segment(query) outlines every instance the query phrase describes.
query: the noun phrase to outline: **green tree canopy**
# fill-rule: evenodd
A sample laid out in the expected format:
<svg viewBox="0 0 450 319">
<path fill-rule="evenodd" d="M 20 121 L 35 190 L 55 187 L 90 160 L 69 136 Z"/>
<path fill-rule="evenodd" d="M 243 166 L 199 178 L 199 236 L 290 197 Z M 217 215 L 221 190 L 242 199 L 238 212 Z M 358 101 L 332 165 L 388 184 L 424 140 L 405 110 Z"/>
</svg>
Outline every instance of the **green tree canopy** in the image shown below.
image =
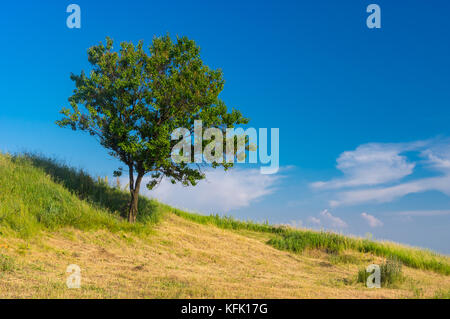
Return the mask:
<svg viewBox="0 0 450 319">
<path fill-rule="evenodd" d="M 125 164 L 129 171 L 131 199 L 128 214 L 128 221 L 135 222 L 138 212 L 138 197 L 141 183 L 144 176 L 151 172 L 151 177 L 147 186 L 150 190 L 156 186 L 165 175 L 174 183 L 179 182 L 187 186 L 194 185 L 205 176 L 200 166 L 183 162 L 175 163 L 171 158 L 171 152 L 175 142 L 171 140 L 171 133 L 178 128 L 186 128 L 193 133 L 194 121 L 201 120 L 204 126 L 225 129 L 249 122 L 236 110 L 228 111 L 224 102 L 218 97 L 224 86 L 222 71 L 210 69 L 200 58 L 200 49 L 193 40 L 178 36 L 175 42 L 168 35 L 154 38 L 147 54 L 142 41 L 135 45 L 130 42 L 121 42 L 119 52 L 113 51 L 113 40 L 107 37 L 105 45 L 101 43 L 88 49 L 88 59 L 92 67 L 88 76 L 83 70 L 80 75 L 70 75 L 76 86 L 73 94 L 69 99 L 71 108 L 62 108 L 63 118 L 56 123 L 60 126 L 84 131 L 97 138 L 101 145 L 110 151 L 110 154 Z M 214 167 L 221 166 L 228 168 L 232 163 L 214 163 Z M 123 168 L 119 168 L 114 175 L 120 175 Z"/>
</svg>

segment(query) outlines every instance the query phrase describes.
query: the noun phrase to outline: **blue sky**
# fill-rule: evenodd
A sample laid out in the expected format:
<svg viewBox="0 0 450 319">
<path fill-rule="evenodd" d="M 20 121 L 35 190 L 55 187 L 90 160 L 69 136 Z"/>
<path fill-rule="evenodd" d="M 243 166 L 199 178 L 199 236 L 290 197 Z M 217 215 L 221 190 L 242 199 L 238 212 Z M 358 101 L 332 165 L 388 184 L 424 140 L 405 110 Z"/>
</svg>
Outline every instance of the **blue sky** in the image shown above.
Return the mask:
<svg viewBox="0 0 450 319">
<path fill-rule="evenodd" d="M 280 128 L 280 173 L 267 177 L 244 165 L 227 175 L 220 172 L 212 172 L 206 184 L 196 189 L 171 188 L 165 184 L 151 194 L 176 205 L 206 213 L 225 212 L 241 218 L 329 229 L 359 235 L 371 232 L 375 238 L 388 239 L 433 249 L 450 254 L 450 192 L 449 188 L 450 134 L 450 43 L 448 39 L 450 31 L 450 4 L 445 1 L 263 1 L 74 1 L 11 1 L 2 5 L 0 66 L 2 71 L 0 79 L 0 150 L 14 152 L 29 150 L 54 156 L 95 175 L 110 176 L 119 164 L 89 136 L 59 128 L 54 124 L 74 87 L 68 75 L 88 68 L 86 49 L 109 36 L 118 42 L 144 40 L 148 45 L 155 34 L 187 35 L 200 45 L 204 62 L 213 68 L 223 68 L 226 84 L 221 96 L 228 106 L 237 108 L 250 118 L 252 127 Z M 66 28 L 66 8 L 71 2 L 80 5 L 82 12 L 82 27 L 78 30 Z M 382 29 L 367 29 L 366 6 L 376 2 L 381 8 Z"/>
</svg>

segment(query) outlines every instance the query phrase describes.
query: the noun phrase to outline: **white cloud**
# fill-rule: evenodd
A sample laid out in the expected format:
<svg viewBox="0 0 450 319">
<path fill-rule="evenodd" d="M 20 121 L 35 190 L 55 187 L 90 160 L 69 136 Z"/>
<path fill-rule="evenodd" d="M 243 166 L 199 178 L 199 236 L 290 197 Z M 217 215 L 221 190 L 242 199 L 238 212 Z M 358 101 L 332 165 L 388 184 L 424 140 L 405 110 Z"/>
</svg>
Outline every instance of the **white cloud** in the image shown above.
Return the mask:
<svg viewBox="0 0 450 319">
<path fill-rule="evenodd" d="M 184 209 L 206 213 L 226 213 L 232 210 L 248 206 L 252 203 L 259 200 L 275 191 L 275 185 L 282 177 L 278 175 L 262 175 L 258 169 L 238 169 L 234 168 L 226 172 L 221 169 L 210 170 L 206 174 L 206 180 L 202 180 L 195 187 L 186 187 L 179 184 L 173 184 L 165 178 L 160 185 L 151 191 L 143 186 L 141 192 L 144 196 L 156 198 L 165 203 Z M 144 179 L 143 184 L 148 181 L 149 177 Z"/>
<path fill-rule="evenodd" d="M 388 144 L 372 143 L 359 146 L 356 150 L 342 153 L 337 160 L 337 168 L 344 172 L 344 177 L 324 182 L 313 183 L 312 187 L 319 189 L 331 189 L 350 188 L 333 194 L 333 199 L 329 201 L 331 207 L 360 204 L 369 202 L 378 203 L 390 202 L 406 195 L 428 191 L 438 191 L 450 196 L 450 139 L 445 139 L 437 140 L 421 141 L 410 143 Z M 415 179 L 402 183 L 400 179 L 412 174 L 415 166 L 420 163 L 426 168 L 439 172 L 440 176 Z M 426 160 L 413 162 L 405 156 L 408 151 L 418 152 Z"/>
<path fill-rule="evenodd" d="M 348 226 L 346 222 L 344 222 L 341 218 L 334 216 L 326 209 L 322 211 L 319 214 L 318 218 L 312 216 L 308 218 L 308 221 L 312 224 L 319 225 L 323 225 L 324 227 L 331 228 L 344 228 Z"/>
<path fill-rule="evenodd" d="M 450 140 L 446 140 L 446 141 L 438 143 L 423 151 L 421 155 L 427 158 L 427 164 L 432 168 L 438 171 L 443 172 L 450 175 Z"/>
<path fill-rule="evenodd" d="M 382 203 L 389 202 L 409 194 L 419 193 L 433 190 L 438 191 L 450 196 L 450 175 L 446 176 L 419 179 L 414 181 L 388 187 L 372 188 L 342 192 L 337 194 L 337 200 L 330 200 L 330 206 L 335 207 L 345 205 L 354 205 L 369 202 Z"/>
<path fill-rule="evenodd" d="M 369 226 L 374 228 L 375 227 L 379 227 L 383 226 L 383 224 L 380 220 L 373 216 L 364 212 L 361 215 L 363 219 L 365 219 Z"/>
<path fill-rule="evenodd" d="M 334 216 L 326 209 L 320 213 L 320 217 L 321 217 L 324 224 L 332 227 L 343 228 L 347 227 L 347 225 L 343 220 L 338 217 Z"/>
<path fill-rule="evenodd" d="M 413 173 L 415 164 L 408 161 L 406 157 L 402 153 L 420 147 L 425 142 L 418 142 L 414 143 L 392 144 L 373 143 L 361 145 L 353 151 L 347 151 L 342 153 L 337 160 L 337 168 L 343 172 L 344 176 L 333 180 L 316 182 L 311 184 L 312 188 L 325 189 L 334 189 L 348 187 L 375 185 L 382 184 L 399 180 Z"/>
</svg>

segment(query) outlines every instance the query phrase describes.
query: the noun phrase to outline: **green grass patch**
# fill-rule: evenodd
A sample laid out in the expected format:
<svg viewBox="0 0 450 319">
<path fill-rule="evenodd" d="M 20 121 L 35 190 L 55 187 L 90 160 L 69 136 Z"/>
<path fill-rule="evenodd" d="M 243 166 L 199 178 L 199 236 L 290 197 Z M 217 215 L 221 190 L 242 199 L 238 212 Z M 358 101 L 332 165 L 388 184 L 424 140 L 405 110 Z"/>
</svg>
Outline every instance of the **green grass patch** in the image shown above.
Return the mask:
<svg viewBox="0 0 450 319">
<path fill-rule="evenodd" d="M 384 263 L 380 265 L 381 283 L 381 287 L 392 287 L 403 282 L 404 282 L 405 278 L 402 271 L 402 263 L 398 259 L 394 257 L 389 257 Z M 367 272 L 365 268 L 359 270 L 358 275 L 357 281 L 366 284 L 368 278 L 371 274 Z"/>
<path fill-rule="evenodd" d="M 15 234 L 24 239 L 37 234 L 42 230 L 54 230 L 65 227 L 72 227 L 82 230 L 88 230 L 107 229 L 113 232 L 123 231 L 138 233 L 145 233 L 149 232 L 150 225 L 155 223 L 160 219 L 162 212 L 160 204 L 156 201 L 141 197 L 139 203 L 139 223 L 129 224 L 124 218 L 130 195 L 126 192 L 108 185 L 106 181 L 102 179 L 95 180 L 82 170 L 73 169 L 54 160 L 30 154 L 12 156 L 8 155 L 0 155 L 0 234 Z"/>
<path fill-rule="evenodd" d="M 296 253 L 300 253 L 307 249 L 316 249 L 324 251 L 335 256 L 340 256 L 345 250 L 351 250 L 363 253 L 371 253 L 377 256 L 384 257 L 392 257 L 397 259 L 404 265 L 414 268 L 433 271 L 441 274 L 450 275 L 450 261 L 448 257 L 440 255 L 431 251 L 410 247 L 388 242 L 379 242 L 371 240 L 347 236 L 331 232 L 316 231 L 310 230 L 300 230 L 282 226 L 276 226 L 265 223 L 257 223 L 250 221 L 240 221 L 228 216 L 212 215 L 207 216 L 183 211 L 166 206 L 167 210 L 171 211 L 175 214 L 186 219 L 202 224 L 209 224 L 225 229 L 254 231 L 275 234 L 267 243 L 277 249 L 289 251 Z M 343 262 L 343 260 L 337 260 L 337 262 Z"/>
<path fill-rule="evenodd" d="M 361 263 L 361 260 L 357 257 L 353 255 L 347 254 L 329 254 L 328 258 L 331 263 L 334 264 L 357 264 Z"/>
<path fill-rule="evenodd" d="M 353 250 L 364 253 L 371 253 L 377 256 L 384 257 L 395 257 L 405 265 L 414 268 L 428 270 L 447 275 L 450 275 L 450 263 L 449 258 L 427 250 L 418 249 L 387 242 L 380 242 L 359 238 L 342 235 L 330 232 L 321 232 L 297 230 L 287 230 L 277 237 L 269 240 L 269 244 L 279 249 L 298 253 L 303 251 L 307 248 L 326 250 L 329 253 L 338 254 L 345 250 Z"/>
<path fill-rule="evenodd" d="M 24 160 L 31 163 L 33 166 L 42 170 L 52 178 L 52 180 L 62 185 L 83 200 L 88 202 L 97 208 L 103 209 L 121 216 L 126 219 L 127 209 L 130 198 L 129 190 L 123 190 L 119 181 L 116 181 L 113 188 L 108 182 L 108 177 L 103 178 L 99 177 L 95 179 L 82 169 L 76 169 L 53 159 L 40 155 L 25 153 L 24 155 L 12 157 L 14 161 L 19 162 Z M 158 222 L 160 215 L 158 214 L 159 202 L 152 200 L 140 195 L 138 205 L 138 221 L 145 222 Z"/>
<path fill-rule="evenodd" d="M 149 234 L 153 224 L 158 222 L 165 211 L 171 211 L 179 216 L 197 223 L 213 225 L 224 229 L 239 230 L 271 234 L 268 244 L 278 249 L 300 253 L 307 249 L 319 249 L 339 257 L 347 249 L 383 257 L 393 256 L 405 265 L 413 268 L 429 270 L 446 275 L 450 275 L 450 262 L 448 257 L 439 255 L 430 251 L 412 248 L 396 244 L 346 236 L 330 232 L 320 232 L 309 230 L 301 230 L 250 221 L 240 221 L 231 217 L 215 215 L 206 216 L 183 211 L 140 196 L 138 222 L 131 225 L 124 219 L 130 196 L 128 192 L 121 189 L 120 185 L 113 187 L 104 179 L 99 178 L 95 179 L 82 170 L 71 168 L 55 160 L 32 154 L 15 155 L 0 155 L 0 235 L 5 236 L 11 234 L 26 238 L 37 234 L 42 230 L 54 230 L 66 227 L 71 227 L 82 230 L 106 229 L 113 232 L 129 232 Z"/>
<path fill-rule="evenodd" d="M 316 249 L 325 251 L 332 254 L 337 254 L 346 249 L 352 248 L 350 244 L 350 238 L 330 232 L 300 231 L 296 230 L 289 230 L 282 233 L 282 236 L 270 240 L 269 244 L 281 250 L 286 250 L 298 253 L 302 252 L 306 249 Z"/>
<path fill-rule="evenodd" d="M 211 215 L 203 215 L 192 213 L 187 212 L 165 205 L 166 209 L 172 212 L 176 215 L 188 220 L 198 223 L 206 225 L 214 225 L 218 227 L 223 229 L 240 230 L 247 230 L 252 231 L 279 234 L 285 230 L 282 227 L 274 226 L 267 223 L 257 223 L 250 221 L 241 221 L 229 216 Z"/>
<path fill-rule="evenodd" d="M 434 299 L 450 299 L 450 290 L 441 290 L 439 291 L 435 294 Z"/>
<path fill-rule="evenodd" d="M 15 269 L 15 265 L 14 261 L 11 257 L 1 254 L 0 255 L 0 272 L 11 272 Z"/>
</svg>

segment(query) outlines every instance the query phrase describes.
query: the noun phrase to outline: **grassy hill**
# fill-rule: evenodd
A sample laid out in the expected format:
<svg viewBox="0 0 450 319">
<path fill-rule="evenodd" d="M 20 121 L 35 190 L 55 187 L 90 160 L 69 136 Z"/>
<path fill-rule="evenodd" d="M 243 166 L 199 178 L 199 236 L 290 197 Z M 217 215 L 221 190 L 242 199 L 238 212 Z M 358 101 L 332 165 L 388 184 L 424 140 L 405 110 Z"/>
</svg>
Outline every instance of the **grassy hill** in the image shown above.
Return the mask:
<svg viewBox="0 0 450 319">
<path fill-rule="evenodd" d="M 239 221 L 227 217 L 198 215 L 178 210 L 155 201 L 141 197 L 139 221 L 133 225 L 128 224 L 121 215 L 128 202 L 128 194 L 117 187 L 111 187 L 106 180 L 94 179 L 85 173 L 48 159 L 33 155 L 12 156 L 0 154 L 0 298 L 227 298 L 414 298 L 419 297 L 448 298 L 450 294 L 450 257 L 397 244 L 343 236 L 338 234 Z M 401 276 L 380 289 L 368 289 L 358 279 L 358 273 L 371 263 L 383 264 L 387 260 L 394 260 L 402 267 Z M 66 267 L 71 264 L 80 265 L 82 273 L 82 289 L 67 289 L 66 284 Z"/>
</svg>

